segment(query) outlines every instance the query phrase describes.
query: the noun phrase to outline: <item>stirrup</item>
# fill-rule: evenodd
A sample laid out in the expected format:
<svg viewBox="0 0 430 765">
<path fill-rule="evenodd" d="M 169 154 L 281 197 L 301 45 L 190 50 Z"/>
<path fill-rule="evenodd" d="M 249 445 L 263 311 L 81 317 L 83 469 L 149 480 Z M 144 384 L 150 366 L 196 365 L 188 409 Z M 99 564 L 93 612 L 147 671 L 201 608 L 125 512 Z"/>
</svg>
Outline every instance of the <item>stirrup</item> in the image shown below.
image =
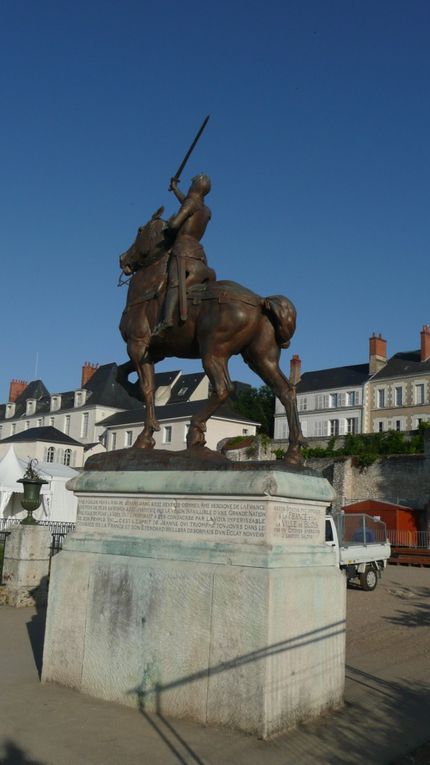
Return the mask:
<svg viewBox="0 0 430 765">
<path fill-rule="evenodd" d="M 154 336 L 162 334 L 164 331 L 172 327 L 174 323 L 170 323 L 165 320 L 164 320 L 160 322 L 154 327 L 154 328 L 151 334 Z"/>
</svg>

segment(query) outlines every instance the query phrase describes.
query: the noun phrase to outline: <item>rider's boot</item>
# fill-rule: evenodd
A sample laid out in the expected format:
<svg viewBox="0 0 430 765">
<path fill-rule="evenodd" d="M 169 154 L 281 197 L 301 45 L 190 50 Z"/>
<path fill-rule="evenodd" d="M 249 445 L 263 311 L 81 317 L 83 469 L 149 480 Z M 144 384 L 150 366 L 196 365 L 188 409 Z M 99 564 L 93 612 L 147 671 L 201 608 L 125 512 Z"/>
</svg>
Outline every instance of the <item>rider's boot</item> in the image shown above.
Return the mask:
<svg viewBox="0 0 430 765">
<path fill-rule="evenodd" d="M 153 330 L 152 335 L 157 336 L 163 333 L 167 329 L 174 325 L 174 316 L 178 303 L 179 295 L 178 286 L 168 288 L 163 309 L 163 317 Z"/>
</svg>

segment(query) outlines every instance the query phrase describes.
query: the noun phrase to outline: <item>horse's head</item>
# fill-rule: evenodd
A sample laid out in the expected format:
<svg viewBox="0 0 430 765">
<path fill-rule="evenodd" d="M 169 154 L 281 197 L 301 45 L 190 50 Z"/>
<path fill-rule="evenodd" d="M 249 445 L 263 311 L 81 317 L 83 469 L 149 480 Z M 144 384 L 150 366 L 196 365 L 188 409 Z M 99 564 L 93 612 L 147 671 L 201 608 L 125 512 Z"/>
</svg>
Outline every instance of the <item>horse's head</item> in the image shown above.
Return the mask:
<svg viewBox="0 0 430 765">
<path fill-rule="evenodd" d="M 127 275 L 133 274 L 136 271 L 144 264 L 145 258 L 156 253 L 156 251 L 165 252 L 169 245 L 167 230 L 167 224 L 160 217 L 165 208 L 160 208 L 146 225 L 139 227 L 135 240 L 131 246 L 120 256 L 119 261 L 122 272 Z"/>
</svg>

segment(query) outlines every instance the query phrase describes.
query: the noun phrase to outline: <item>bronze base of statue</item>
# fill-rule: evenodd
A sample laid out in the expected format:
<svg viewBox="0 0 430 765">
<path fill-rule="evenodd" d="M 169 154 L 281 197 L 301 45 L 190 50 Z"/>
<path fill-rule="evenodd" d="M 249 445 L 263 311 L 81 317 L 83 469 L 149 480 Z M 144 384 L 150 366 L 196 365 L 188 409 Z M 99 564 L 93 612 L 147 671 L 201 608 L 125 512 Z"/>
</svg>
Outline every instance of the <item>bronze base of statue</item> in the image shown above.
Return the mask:
<svg viewBox="0 0 430 765">
<path fill-rule="evenodd" d="M 86 461 L 84 471 L 161 471 L 165 470 L 204 471 L 243 471 L 268 470 L 273 469 L 304 474 L 316 475 L 316 472 L 301 465 L 288 464 L 284 460 L 262 461 L 233 461 L 221 454 L 206 447 L 191 448 L 178 451 L 151 449 L 143 449 L 132 447 L 94 455 Z"/>
</svg>

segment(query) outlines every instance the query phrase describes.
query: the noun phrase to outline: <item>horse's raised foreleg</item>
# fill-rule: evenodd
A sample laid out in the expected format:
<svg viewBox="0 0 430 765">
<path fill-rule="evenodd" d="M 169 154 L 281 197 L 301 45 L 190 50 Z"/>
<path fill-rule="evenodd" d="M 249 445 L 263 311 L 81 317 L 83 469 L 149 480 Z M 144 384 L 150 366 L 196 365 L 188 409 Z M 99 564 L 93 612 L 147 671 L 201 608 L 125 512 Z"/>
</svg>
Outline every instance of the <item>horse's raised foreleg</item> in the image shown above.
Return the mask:
<svg viewBox="0 0 430 765">
<path fill-rule="evenodd" d="M 205 406 L 194 415 L 191 419 L 190 425 L 187 436 L 187 448 L 199 447 L 203 447 L 206 442 L 205 438 L 206 426 L 207 421 L 228 397 L 234 388 L 229 376 L 227 364 L 227 359 L 214 356 L 207 354 L 202 359 L 204 369 L 209 379 L 212 388 L 212 392 Z"/>
<path fill-rule="evenodd" d="M 144 428 L 135 441 L 134 447 L 145 448 L 154 448 L 155 444 L 155 440 L 153 436 L 154 431 L 160 431 L 160 426 L 155 415 L 155 389 L 154 366 L 146 354 L 146 346 L 138 341 L 129 341 L 127 346 L 130 359 L 134 362 L 139 379 L 139 385 L 142 397 L 145 404 L 145 423 Z"/>
<path fill-rule="evenodd" d="M 295 388 L 282 372 L 279 366 L 280 350 L 277 344 L 272 327 L 266 324 L 263 328 L 261 334 L 257 335 L 242 355 L 245 361 L 253 371 L 257 373 L 279 399 L 285 408 L 289 429 L 289 446 L 284 460 L 289 464 L 303 464 L 304 459 L 299 448 L 305 444 L 301 428 L 297 407 Z"/>
</svg>

